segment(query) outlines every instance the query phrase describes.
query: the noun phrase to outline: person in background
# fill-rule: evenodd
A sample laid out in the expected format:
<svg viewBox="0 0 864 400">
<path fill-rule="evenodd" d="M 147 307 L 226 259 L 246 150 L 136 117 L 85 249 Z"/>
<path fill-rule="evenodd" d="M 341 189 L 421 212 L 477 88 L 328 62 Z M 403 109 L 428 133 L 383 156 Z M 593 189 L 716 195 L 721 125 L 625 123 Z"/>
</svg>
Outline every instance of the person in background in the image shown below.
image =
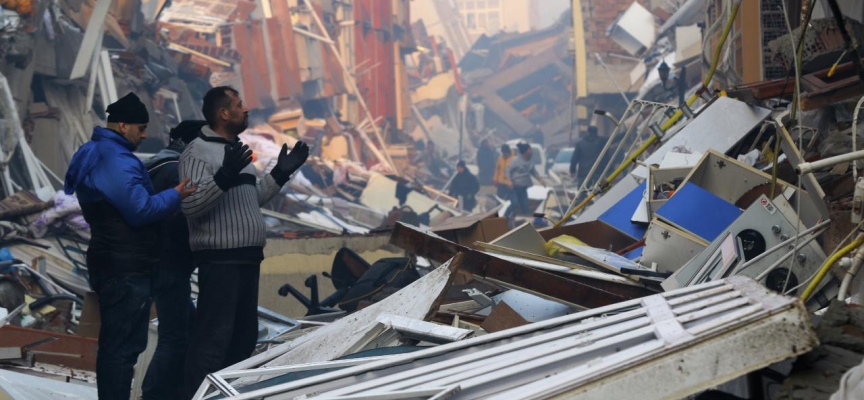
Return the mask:
<svg viewBox="0 0 864 400">
<path fill-rule="evenodd" d="M 98 296 L 101 324 L 99 334 L 96 371 L 98 397 L 102 400 L 129 400 L 134 368 L 138 355 L 146 349 L 151 306 L 151 293 L 153 274 L 159 260 L 159 224 L 180 210 L 181 200 L 195 191 L 195 187 L 187 188 L 190 179 L 185 179 L 177 185 L 158 192 L 154 189 L 144 164 L 132 153 L 145 138 L 149 115 L 145 106 L 134 93 L 130 93 L 107 107 L 107 127 L 94 127 L 91 141 L 82 146 L 73 156 L 65 178 L 64 192 L 68 195 L 76 193 L 86 222 L 90 225 L 91 237 L 86 255 L 90 286 Z"/>
<path fill-rule="evenodd" d="M 479 172 L 477 176 L 480 184 L 484 186 L 488 186 L 493 184 L 496 165 L 496 153 L 489 140 L 485 138 L 481 143 L 477 153 L 477 157 L 476 159 Z"/>
<path fill-rule="evenodd" d="M 248 111 L 235 89 L 223 86 L 211 89 L 204 95 L 202 111 L 208 124 L 201 129 L 201 135 L 186 147 L 178 162 L 181 175 L 190 177 L 201 189 L 182 202 L 182 210 L 188 220 L 190 244 L 199 279 L 199 294 L 193 329 L 184 365 L 184 390 L 186 398 L 191 398 L 207 375 L 250 357 L 256 346 L 258 333 L 258 295 L 260 270 L 266 238 L 266 226 L 259 208 L 274 198 L 309 156 L 309 147 L 299 140 L 289 153 L 287 145 L 283 145 L 274 168 L 261 179 L 257 179 L 251 150 L 238 139 L 248 126 Z"/>
<path fill-rule="evenodd" d="M 533 185 L 532 177 L 538 179 L 544 187 L 546 182 L 539 175 L 535 169 L 532 161 L 533 151 L 530 145 L 526 143 L 518 143 L 517 148 L 519 155 L 514 158 L 510 163 L 506 171 L 510 181 L 510 186 L 513 191 L 513 206 L 520 215 L 530 215 L 528 200 L 528 188 Z"/>
<path fill-rule="evenodd" d="M 545 147 L 545 135 L 542 128 L 539 124 L 535 124 L 532 131 L 530 135 L 531 140 L 536 144 L 540 145 L 541 147 Z"/>
<path fill-rule="evenodd" d="M 511 198 L 512 185 L 506 171 L 510 163 L 514 156 L 510 148 L 507 144 L 502 144 L 500 151 L 501 153 L 498 158 L 496 163 L 493 182 L 496 187 L 498 197 L 504 200 L 510 200 Z"/>
<path fill-rule="evenodd" d="M 597 181 L 601 171 L 595 171 L 590 180 L 586 182 L 588 174 L 595 163 L 606 142 L 598 136 L 597 128 L 591 125 L 588 129 L 587 134 L 578 141 L 571 156 L 570 167 L 570 174 L 576 177 L 578 186 L 584 184 L 587 189 L 591 189 Z"/>
<path fill-rule="evenodd" d="M 449 192 L 450 196 L 462 199 L 462 208 L 466 211 L 470 212 L 477 206 L 476 195 L 479 191 L 480 187 L 477 177 L 472 174 L 466 167 L 465 162 L 460 160 L 457 164 L 457 172 L 451 184 Z"/>
<path fill-rule="evenodd" d="M 174 215 L 162 223 L 161 234 L 161 255 L 152 291 L 158 318 L 158 342 L 143 382 L 142 388 L 144 400 L 178 400 L 183 398 L 182 381 L 183 367 L 194 315 L 194 305 L 191 299 L 191 288 L 190 279 L 194 268 L 189 240 L 189 231 L 185 216 L 178 210 Z M 158 191 L 177 186 L 179 182 L 179 158 L 186 146 L 197 138 L 206 121 L 193 120 L 182 122 L 169 132 L 170 141 L 168 146 L 144 162 L 154 187 Z"/>
</svg>

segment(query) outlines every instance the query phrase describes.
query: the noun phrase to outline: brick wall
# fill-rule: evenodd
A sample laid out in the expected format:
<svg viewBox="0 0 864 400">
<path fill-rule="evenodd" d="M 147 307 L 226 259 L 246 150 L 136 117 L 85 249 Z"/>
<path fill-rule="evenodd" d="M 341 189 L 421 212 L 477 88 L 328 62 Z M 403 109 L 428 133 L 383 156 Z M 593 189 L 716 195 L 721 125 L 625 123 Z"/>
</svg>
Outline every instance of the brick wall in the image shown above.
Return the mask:
<svg viewBox="0 0 864 400">
<path fill-rule="evenodd" d="M 590 55 L 596 52 L 602 55 L 609 53 L 629 54 L 606 35 L 606 30 L 618 16 L 629 8 L 634 1 L 637 1 L 650 10 L 647 0 L 581 0 L 583 17 L 586 36 L 587 48 Z M 618 63 L 625 60 L 613 57 L 604 57 L 604 62 L 611 63 Z"/>
</svg>

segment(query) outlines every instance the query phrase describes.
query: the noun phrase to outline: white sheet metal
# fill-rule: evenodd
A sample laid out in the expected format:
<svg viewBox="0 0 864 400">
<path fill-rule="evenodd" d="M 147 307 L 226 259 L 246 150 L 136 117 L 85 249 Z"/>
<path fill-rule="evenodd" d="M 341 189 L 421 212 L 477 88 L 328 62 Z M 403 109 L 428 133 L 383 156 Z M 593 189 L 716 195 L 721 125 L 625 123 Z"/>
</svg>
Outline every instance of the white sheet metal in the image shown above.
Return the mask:
<svg viewBox="0 0 864 400">
<path fill-rule="evenodd" d="M 763 108 L 749 105 L 743 102 L 726 97 L 718 97 L 700 112 L 679 131 L 670 138 L 663 140 L 663 145 L 645 160 L 644 165 L 659 164 L 667 153 L 674 151 L 687 153 L 706 152 L 711 149 L 725 153 L 740 141 L 770 115 L 770 110 Z M 643 179 L 647 177 L 647 168 L 641 166 L 632 171 L 633 176 Z"/>
<path fill-rule="evenodd" d="M 0 398 L 16 400 L 98 400 L 97 391 L 95 387 L 79 384 L 68 383 L 9 371 L 0 369 Z"/>
<path fill-rule="evenodd" d="M 545 321 L 403 355 L 394 356 L 291 382 L 280 384 L 231 397 L 235 399 L 343 398 L 372 399 L 413 391 L 413 398 L 429 399 L 441 394 L 441 388 L 459 388 L 450 393 L 450 399 L 543 399 L 558 396 L 562 398 L 679 398 L 811 349 L 817 343 L 807 313 L 795 299 L 771 293 L 749 278 L 734 277 L 727 279 Z M 688 369 L 675 369 L 681 364 Z"/>
</svg>

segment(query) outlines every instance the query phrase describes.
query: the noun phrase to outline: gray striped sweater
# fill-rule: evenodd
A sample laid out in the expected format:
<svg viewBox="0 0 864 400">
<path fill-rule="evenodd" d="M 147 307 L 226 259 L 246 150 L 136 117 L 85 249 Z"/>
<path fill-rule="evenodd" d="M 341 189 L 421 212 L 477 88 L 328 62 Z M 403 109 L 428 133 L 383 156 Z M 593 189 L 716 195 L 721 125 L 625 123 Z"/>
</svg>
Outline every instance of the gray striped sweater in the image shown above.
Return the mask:
<svg viewBox="0 0 864 400">
<path fill-rule="evenodd" d="M 222 165 L 225 145 L 229 142 L 206 126 L 202 129 L 201 136 L 190 143 L 180 157 L 179 168 L 181 180 L 188 177 L 198 190 L 182 201 L 182 210 L 187 218 L 190 234 L 190 246 L 198 261 L 260 261 L 263 257 L 263 250 L 266 240 L 266 229 L 260 207 L 272 199 L 281 188 L 270 174 L 256 181 L 254 165 L 250 164 L 241 173 L 242 183 L 224 191 L 214 182 L 214 175 Z"/>
</svg>

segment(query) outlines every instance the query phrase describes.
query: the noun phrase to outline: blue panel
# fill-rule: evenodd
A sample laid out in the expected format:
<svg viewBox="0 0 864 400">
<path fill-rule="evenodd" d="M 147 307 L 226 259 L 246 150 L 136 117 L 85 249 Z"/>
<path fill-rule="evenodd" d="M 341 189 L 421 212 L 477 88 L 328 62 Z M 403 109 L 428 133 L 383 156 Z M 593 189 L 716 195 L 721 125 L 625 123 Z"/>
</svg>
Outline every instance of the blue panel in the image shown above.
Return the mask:
<svg viewBox="0 0 864 400">
<path fill-rule="evenodd" d="M 684 230 L 704 239 L 709 242 L 713 242 L 733 222 L 741 215 L 742 211 L 736 206 L 693 184 L 687 183 L 680 189 L 664 204 L 655 213 L 661 218 Z"/>
<path fill-rule="evenodd" d="M 645 246 L 643 246 L 622 255 L 629 260 L 636 260 L 636 259 L 641 257 L 645 248 Z"/>
<path fill-rule="evenodd" d="M 604 213 L 598 219 L 637 241 L 643 238 L 647 230 L 647 224 L 635 223 L 631 222 L 631 218 L 642 200 L 645 186 L 639 185 L 617 203 Z"/>
</svg>

